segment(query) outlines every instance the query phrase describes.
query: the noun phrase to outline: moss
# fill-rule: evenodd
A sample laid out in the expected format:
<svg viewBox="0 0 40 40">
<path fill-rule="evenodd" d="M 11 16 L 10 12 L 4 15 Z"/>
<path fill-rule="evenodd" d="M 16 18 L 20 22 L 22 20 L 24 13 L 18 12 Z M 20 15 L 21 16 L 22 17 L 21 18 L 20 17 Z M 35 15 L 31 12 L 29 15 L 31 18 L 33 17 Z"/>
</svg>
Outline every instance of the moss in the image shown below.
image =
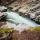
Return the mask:
<svg viewBox="0 0 40 40">
<path fill-rule="evenodd" d="M 0 33 L 8 33 L 13 31 L 13 29 L 9 28 L 5 28 L 4 30 L 4 28 L 0 28 Z"/>
<path fill-rule="evenodd" d="M 36 27 L 32 27 L 31 30 L 40 31 L 40 26 Z"/>
</svg>

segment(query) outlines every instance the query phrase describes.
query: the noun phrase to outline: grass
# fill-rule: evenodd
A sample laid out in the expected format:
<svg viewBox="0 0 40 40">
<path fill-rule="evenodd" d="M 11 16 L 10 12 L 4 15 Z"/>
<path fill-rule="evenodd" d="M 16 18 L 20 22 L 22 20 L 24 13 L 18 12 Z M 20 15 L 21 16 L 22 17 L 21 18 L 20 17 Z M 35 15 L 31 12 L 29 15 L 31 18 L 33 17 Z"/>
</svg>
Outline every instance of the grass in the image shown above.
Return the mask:
<svg viewBox="0 0 40 40">
<path fill-rule="evenodd" d="M 40 31 L 40 26 L 36 27 L 32 27 L 31 30 L 34 31 L 32 30 L 39 31 Z"/>
<path fill-rule="evenodd" d="M 9 28 L 0 28 L 0 33 L 8 33 L 13 31 L 13 29 Z"/>
</svg>

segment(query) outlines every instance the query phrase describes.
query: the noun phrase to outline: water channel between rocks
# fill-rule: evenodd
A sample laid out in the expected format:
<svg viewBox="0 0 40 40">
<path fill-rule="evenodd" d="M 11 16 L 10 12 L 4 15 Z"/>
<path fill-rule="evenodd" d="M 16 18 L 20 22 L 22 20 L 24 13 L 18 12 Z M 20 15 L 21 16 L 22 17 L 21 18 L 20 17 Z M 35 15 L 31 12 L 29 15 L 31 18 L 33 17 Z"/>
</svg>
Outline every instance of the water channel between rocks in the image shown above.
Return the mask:
<svg viewBox="0 0 40 40">
<path fill-rule="evenodd" d="M 7 24 L 9 28 L 13 28 L 17 30 L 22 31 L 22 30 L 30 28 L 31 27 L 29 26 L 34 27 L 39 25 L 27 18 L 25 18 L 19 15 L 18 13 L 14 12 L 5 12 L 9 15 L 7 15 L 7 20 L 8 20 Z M 16 24 L 17 24 L 17 25 L 16 26 Z"/>
</svg>

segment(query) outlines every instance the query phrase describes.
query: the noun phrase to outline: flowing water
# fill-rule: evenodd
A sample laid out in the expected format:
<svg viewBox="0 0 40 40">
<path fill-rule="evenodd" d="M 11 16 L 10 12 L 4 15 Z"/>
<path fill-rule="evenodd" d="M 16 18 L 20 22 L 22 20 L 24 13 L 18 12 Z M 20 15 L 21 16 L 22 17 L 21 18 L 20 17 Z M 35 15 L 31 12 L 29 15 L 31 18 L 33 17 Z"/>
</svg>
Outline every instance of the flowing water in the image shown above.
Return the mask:
<svg viewBox="0 0 40 40">
<path fill-rule="evenodd" d="M 7 15 L 7 19 L 9 22 L 7 22 L 7 25 L 9 25 L 9 28 L 13 28 L 20 31 L 24 30 L 24 29 L 27 29 L 30 28 L 31 25 L 32 27 L 38 26 L 39 25 L 27 18 L 25 18 L 19 15 L 18 13 L 15 12 L 6 12 L 8 15 Z M 15 24 L 18 24 L 18 25 L 15 25 Z M 10 22 L 10 23 L 9 22 Z M 29 27 L 28 27 L 29 26 Z"/>
<path fill-rule="evenodd" d="M 24 18 L 17 13 L 15 12 L 7 12 L 8 15 L 7 16 L 8 19 L 11 20 L 16 23 L 25 24 L 31 26 L 37 26 L 39 24 L 36 24 L 36 23 L 32 21 L 27 18 Z"/>
</svg>

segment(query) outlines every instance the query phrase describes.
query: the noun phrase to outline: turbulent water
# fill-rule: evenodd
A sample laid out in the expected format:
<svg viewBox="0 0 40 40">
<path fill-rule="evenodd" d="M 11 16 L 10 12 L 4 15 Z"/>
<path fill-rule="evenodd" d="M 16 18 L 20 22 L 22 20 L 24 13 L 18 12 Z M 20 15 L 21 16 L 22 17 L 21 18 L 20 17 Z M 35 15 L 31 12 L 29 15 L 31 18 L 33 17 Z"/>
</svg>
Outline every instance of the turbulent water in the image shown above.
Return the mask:
<svg viewBox="0 0 40 40">
<path fill-rule="evenodd" d="M 7 20 L 8 20 L 17 24 L 25 24 L 31 26 L 37 26 L 39 24 L 36 24 L 36 23 L 32 21 L 27 18 L 23 18 L 22 16 L 18 16 L 20 15 L 15 12 L 7 12 L 8 16 L 7 14 Z"/>
<path fill-rule="evenodd" d="M 7 21 L 8 28 L 13 28 L 21 32 L 22 31 L 25 29 L 29 29 L 30 27 L 34 27 L 39 25 L 27 18 L 25 18 L 19 15 L 18 13 L 14 12 L 5 12 L 9 15 L 7 15 L 7 19 L 8 23 Z M 16 24 L 17 24 L 17 25 L 16 26 Z"/>
</svg>

